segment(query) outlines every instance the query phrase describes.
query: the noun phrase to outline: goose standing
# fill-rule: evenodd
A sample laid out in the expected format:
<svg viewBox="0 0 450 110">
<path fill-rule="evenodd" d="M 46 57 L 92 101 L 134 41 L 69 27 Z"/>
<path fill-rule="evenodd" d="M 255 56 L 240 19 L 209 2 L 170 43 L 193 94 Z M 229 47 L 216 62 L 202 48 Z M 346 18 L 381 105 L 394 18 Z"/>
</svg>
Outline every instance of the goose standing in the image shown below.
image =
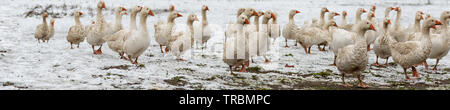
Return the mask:
<svg viewBox="0 0 450 110">
<path fill-rule="evenodd" d="M 49 28 L 47 24 L 46 18 L 48 17 L 48 13 L 46 12 L 45 11 L 42 15 L 43 19 L 43 23 L 38 25 L 36 28 L 36 30 L 34 34 L 35 38 L 38 40 L 38 44 L 39 43 L 41 39 L 44 43 L 46 41 L 43 38 L 49 34 Z"/>
<path fill-rule="evenodd" d="M 422 31 L 423 32 L 414 34 L 414 36 L 419 36 L 421 40 L 417 41 L 415 40 L 411 41 L 399 42 L 393 42 L 389 45 L 390 47 L 392 56 L 395 62 L 397 63 L 403 68 L 405 76 L 406 79 L 410 80 L 409 76 L 408 76 L 406 71 L 408 68 L 412 68 L 412 72 L 414 77 L 419 77 L 419 75 L 414 65 L 419 64 L 424 62 L 430 54 L 432 45 L 431 43 L 430 36 L 430 28 L 436 28 L 436 25 L 441 25 L 441 22 L 433 18 L 432 18 L 425 20 L 422 27 Z"/>
<path fill-rule="evenodd" d="M 205 45 L 204 46 L 204 48 L 207 48 L 207 42 L 211 37 L 211 30 L 209 26 L 209 24 L 207 18 L 206 12 L 210 10 L 209 9 L 207 5 L 203 5 L 205 6 L 202 6 L 202 12 L 201 31 L 202 34 L 201 35 L 202 39 L 201 37 L 201 44 Z"/>
<path fill-rule="evenodd" d="M 167 22 L 158 21 L 158 23 L 154 25 L 155 32 L 154 37 L 155 35 L 155 39 L 160 46 L 161 52 L 162 53 L 164 53 L 162 47 L 162 46 L 166 46 L 166 48 L 165 50 L 167 51 L 170 49 L 167 47 L 169 43 L 170 42 L 171 42 L 175 40 L 175 39 L 172 35 L 173 31 L 174 33 L 174 28 L 176 27 L 174 21 L 177 17 L 178 18 L 183 16 L 176 11 L 174 11 L 170 13 L 167 19 Z"/>
<path fill-rule="evenodd" d="M 344 79 L 345 74 L 352 74 L 357 75 L 359 82 L 358 86 L 364 88 L 370 87 L 362 82 L 362 77 L 361 73 L 365 70 L 368 63 L 368 58 L 367 54 L 366 45 L 367 45 L 364 37 L 365 31 L 369 30 L 369 29 L 373 30 L 377 31 L 376 30 L 373 25 L 370 21 L 367 20 L 362 22 L 355 24 L 355 28 L 354 28 L 356 33 L 351 34 L 355 39 L 355 44 L 350 45 L 346 46 L 343 48 L 339 49 L 339 51 L 336 59 L 336 63 L 337 69 L 341 72 L 343 85 L 347 87 L 352 86 L 348 84 L 346 84 Z"/>
<path fill-rule="evenodd" d="M 108 30 L 107 28 L 106 35 L 111 35 L 123 29 L 122 20 L 122 16 L 124 15 L 128 15 L 127 10 L 126 8 L 122 7 L 116 7 L 114 11 L 115 17 L 115 18 L 114 22 L 108 23 L 107 24 Z"/>
<path fill-rule="evenodd" d="M 388 32 L 389 26 L 391 23 L 389 18 L 385 18 L 383 21 L 383 27 L 381 31 L 384 33 L 377 37 L 377 38 L 374 43 L 374 47 L 373 49 L 376 55 L 376 62 L 373 64 L 371 65 L 376 66 L 388 66 L 388 62 L 389 58 L 391 55 L 391 51 L 389 45 L 390 41 L 391 43 L 393 39 L 392 38 L 389 34 Z M 386 63 L 383 65 L 379 65 L 378 60 L 379 57 L 383 59 L 386 59 Z"/>
<path fill-rule="evenodd" d="M 193 14 L 191 14 L 188 16 L 187 23 L 187 27 L 186 31 L 182 32 L 182 35 L 176 39 L 176 40 L 169 44 L 170 46 L 170 51 L 177 57 L 176 60 L 179 61 L 186 61 L 180 57 L 186 51 L 192 47 L 194 43 L 194 30 L 193 23 L 194 21 L 198 21 L 198 19 L 197 15 Z"/>
<path fill-rule="evenodd" d="M 223 50 L 223 55 L 222 60 L 228 65 L 229 65 L 230 72 L 233 76 L 232 66 L 233 67 L 242 65 L 242 67 L 240 71 L 241 72 L 245 72 L 245 69 L 243 63 L 245 62 L 245 58 L 239 58 L 238 55 L 238 50 L 241 49 L 242 51 L 242 47 L 239 47 L 237 42 L 239 41 L 239 37 L 242 38 L 244 24 L 249 24 L 249 22 L 247 16 L 243 15 L 239 15 L 241 16 L 237 17 L 236 23 L 233 23 L 235 24 L 228 26 L 230 27 L 229 30 L 226 30 L 226 35 L 230 35 L 226 37 L 225 36 L 225 41 Z"/>
<path fill-rule="evenodd" d="M 271 21 L 268 25 L 268 33 L 270 38 L 272 38 L 273 43 L 274 41 L 274 40 L 278 38 L 281 34 L 280 31 L 281 33 L 280 27 L 277 23 L 277 18 L 278 14 L 276 12 L 272 12 L 272 13 L 274 16 L 272 18 L 272 23 Z"/>
<path fill-rule="evenodd" d="M 303 28 L 299 30 L 295 30 L 295 35 L 297 39 L 297 41 L 302 42 L 301 45 L 304 49 L 306 54 L 310 54 L 310 50 L 312 45 L 318 45 L 324 42 L 331 41 L 331 36 L 329 32 L 329 28 L 330 26 L 334 26 L 337 27 L 336 21 L 332 20 L 330 21 L 329 21 L 324 25 L 320 28 L 315 27 Z"/>
<path fill-rule="evenodd" d="M 264 28 L 260 29 L 263 31 L 258 31 L 263 33 L 264 34 L 259 34 L 257 44 L 258 49 L 257 50 L 257 55 L 259 56 L 263 56 L 265 58 L 265 62 L 266 64 L 271 62 L 267 57 L 266 52 L 268 51 L 270 43 L 269 28 L 270 28 L 268 24 L 269 20 L 276 17 L 275 16 L 273 12 L 269 10 L 265 12 L 267 13 L 261 12 L 261 13 L 263 16 L 262 27 Z"/>
<path fill-rule="evenodd" d="M 149 15 L 154 16 L 154 15 L 151 9 L 147 7 L 143 7 L 141 11 L 140 12 L 140 28 L 136 30 L 132 30 L 128 36 L 127 36 L 125 41 L 123 45 L 123 49 L 124 53 L 128 56 L 129 61 L 133 64 L 138 64 L 137 59 L 138 61 L 138 57 L 149 47 L 150 42 L 149 33 L 147 29 L 147 25 L 146 23 L 148 14 Z M 133 58 L 135 58 L 135 61 L 133 61 Z"/>
<path fill-rule="evenodd" d="M 374 42 L 378 35 L 379 35 L 378 32 L 376 32 L 372 30 L 368 30 L 364 35 L 366 39 L 367 49 L 367 51 L 370 51 L 371 50 L 370 45 L 370 44 Z M 375 13 L 373 11 L 369 11 L 371 12 L 368 12 L 367 16 L 367 20 L 371 21 L 374 25 L 377 30 L 378 28 L 376 22 L 374 18 L 375 18 Z"/>
<path fill-rule="evenodd" d="M 50 23 L 48 35 L 43 38 L 43 40 L 47 42 L 48 44 L 49 39 L 53 37 L 55 32 L 54 26 L 55 20 L 52 18 L 50 21 Z"/>
<path fill-rule="evenodd" d="M 137 30 L 136 19 L 137 13 L 141 11 L 143 7 L 139 6 L 135 6 L 131 11 L 130 20 L 130 28 L 121 30 L 111 35 L 107 36 L 106 35 L 103 39 L 107 42 L 109 48 L 120 55 L 121 59 L 129 60 L 124 56 L 123 45 L 126 38 L 125 37 L 133 32 L 133 30 Z"/>
<path fill-rule="evenodd" d="M 286 44 L 285 47 L 285 48 L 289 48 L 288 44 L 287 46 L 287 41 L 290 39 L 295 39 L 295 38 L 294 34 L 295 35 L 293 31 L 296 28 L 298 28 L 296 24 L 295 25 L 294 16 L 298 13 L 300 13 L 300 11 L 296 10 L 291 10 L 289 13 L 289 20 L 288 24 L 287 24 L 283 27 L 282 34 L 285 39 Z M 297 45 L 297 40 L 296 43 Z"/>
<path fill-rule="evenodd" d="M 446 11 L 442 12 L 440 17 L 440 21 L 445 22 L 440 25 L 440 34 L 433 34 L 431 37 L 431 51 L 429 56 L 427 57 L 431 59 L 436 59 L 436 63 L 432 70 L 437 70 L 437 66 L 439 62 L 440 59 L 448 54 L 450 48 L 449 47 L 450 36 L 448 30 L 448 20 L 450 17 L 450 11 Z M 428 69 L 426 59 L 424 63 L 425 64 L 425 68 Z"/>
<path fill-rule="evenodd" d="M 85 29 L 80 21 L 79 17 L 82 15 L 83 15 L 83 13 L 79 11 L 76 11 L 74 14 L 75 23 L 76 23 L 75 25 L 70 27 L 69 30 L 66 40 L 70 43 L 70 48 L 73 49 L 72 44 L 77 44 L 77 48 L 79 48 L 79 44 L 84 41 L 84 40 L 86 36 Z"/>
<path fill-rule="evenodd" d="M 347 25 L 347 12 L 346 11 L 342 11 L 342 19 L 340 20 L 342 20 L 340 25 L 343 26 Z"/>
<path fill-rule="evenodd" d="M 99 1 L 97 5 L 97 17 L 95 23 L 96 24 L 92 24 L 93 26 L 87 30 L 87 37 L 86 39 L 88 43 L 92 46 L 93 53 L 96 54 L 102 54 L 101 47 L 102 49 L 102 45 L 105 41 L 104 42 L 103 38 L 106 34 L 106 32 L 105 32 L 108 27 L 107 28 L 107 23 L 104 19 L 104 17 L 102 13 L 102 9 L 105 9 L 106 7 L 104 2 L 103 1 Z M 100 46 L 96 51 L 94 48 L 95 46 Z"/>
<path fill-rule="evenodd" d="M 326 51 L 325 48 L 327 45 L 328 47 L 328 41 L 331 41 L 330 37 L 331 37 L 328 32 L 328 28 L 330 28 L 326 26 L 330 24 L 326 24 L 320 27 L 323 29 L 326 29 L 322 27 L 326 27 L 327 30 L 323 31 L 326 32 L 327 36 L 326 37 L 328 38 L 322 38 L 325 39 L 330 39 L 317 45 L 318 46 L 318 50 L 321 51 Z M 340 14 L 336 12 L 331 11 L 330 13 L 329 11 L 328 17 L 328 21 L 333 21 L 335 23 L 334 17 L 337 16 L 341 15 Z M 323 45 L 323 48 L 320 47 L 320 45 Z M 336 23 L 336 27 L 337 29 L 337 25 Z"/>
<path fill-rule="evenodd" d="M 396 12 L 397 10 L 397 15 L 395 20 L 395 24 L 394 24 L 392 29 L 390 31 L 391 36 L 393 36 L 395 40 L 399 42 L 403 42 L 408 40 L 408 32 L 402 27 L 400 23 L 401 21 L 400 22 L 401 12 L 402 12 L 400 7 L 396 7 L 395 10 Z"/>
<path fill-rule="evenodd" d="M 324 25 L 325 25 L 325 13 L 329 12 L 329 11 L 326 7 L 322 7 L 320 13 L 320 17 L 319 24 L 317 25 L 312 25 L 318 27 L 319 28 Z"/>
</svg>

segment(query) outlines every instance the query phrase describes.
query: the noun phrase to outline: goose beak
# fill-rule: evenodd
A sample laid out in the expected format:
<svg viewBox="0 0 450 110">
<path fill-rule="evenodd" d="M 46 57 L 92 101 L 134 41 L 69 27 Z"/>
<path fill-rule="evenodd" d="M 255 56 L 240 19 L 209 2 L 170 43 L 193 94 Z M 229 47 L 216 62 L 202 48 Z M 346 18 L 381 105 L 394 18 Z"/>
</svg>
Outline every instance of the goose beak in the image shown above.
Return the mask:
<svg viewBox="0 0 450 110">
<path fill-rule="evenodd" d="M 262 15 L 265 15 L 264 11 L 263 13 L 262 11 Z"/>
<path fill-rule="evenodd" d="M 182 17 L 182 15 L 178 13 L 177 16 L 178 17 Z"/>
<path fill-rule="evenodd" d="M 205 10 L 209 11 L 209 9 L 207 5 Z"/>
<path fill-rule="evenodd" d="M 80 16 L 84 14 L 81 12 L 79 12 Z"/>
<path fill-rule="evenodd" d="M 335 13 L 336 17 L 337 16 L 341 15 L 339 13 Z"/>
<path fill-rule="evenodd" d="M 422 11 L 418 12 L 422 15 L 424 14 Z"/>
<path fill-rule="evenodd" d="M 423 16 L 420 16 L 420 20 L 423 20 L 424 19 Z"/>
<path fill-rule="evenodd" d="M 272 12 L 271 17 L 274 19 L 276 19 L 276 17 Z"/>
<path fill-rule="evenodd" d="M 126 12 L 122 13 L 125 15 L 128 15 L 128 13 Z"/>
<path fill-rule="evenodd" d="M 95 24 L 95 21 L 92 21 L 91 24 Z"/>
<path fill-rule="evenodd" d="M 396 6 L 395 11 L 399 11 L 399 7 L 397 7 Z"/>
<path fill-rule="evenodd" d="M 361 11 L 364 13 L 367 11 L 364 9 Z"/>
<path fill-rule="evenodd" d="M 253 15 L 258 16 L 259 16 L 257 12 L 255 11 L 253 11 Z"/>
<path fill-rule="evenodd" d="M 296 11 L 296 13 L 302 13 L 300 11 Z"/>
<path fill-rule="evenodd" d="M 370 29 L 376 31 L 375 27 L 374 27 L 372 23 L 370 26 Z"/>
<path fill-rule="evenodd" d="M 333 26 L 338 27 L 338 26 L 335 22 Z"/>
<path fill-rule="evenodd" d="M 372 8 L 375 10 L 376 8 L 376 6 L 374 4 Z"/>
<path fill-rule="evenodd" d="M 126 8 L 122 8 L 122 11 L 127 11 L 127 9 Z"/>
<path fill-rule="evenodd" d="M 248 20 L 249 19 L 245 19 L 245 24 L 250 24 Z"/>
<path fill-rule="evenodd" d="M 106 8 L 106 7 L 105 3 L 102 3 L 102 8 Z"/>
<path fill-rule="evenodd" d="M 173 11 L 174 9 L 174 5 L 171 5 L 171 6 L 170 10 Z"/>
<path fill-rule="evenodd" d="M 395 8 L 391 7 L 391 10 L 395 10 Z"/>
<path fill-rule="evenodd" d="M 386 23 L 391 24 L 391 21 L 389 20 L 386 21 L 388 22 Z"/>
<path fill-rule="evenodd" d="M 325 12 L 329 12 L 330 11 L 326 8 Z"/>
<path fill-rule="evenodd" d="M 437 25 L 441 25 L 443 24 L 439 21 L 437 19 L 435 24 Z"/>
<path fill-rule="evenodd" d="M 153 11 L 151 9 L 148 14 L 152 16 L 154 16 Z"/>
<path fill-rule="evenodd" d="M 375 17 L 375 14 L 372 13 L 371 17 Z"/>
</svg>

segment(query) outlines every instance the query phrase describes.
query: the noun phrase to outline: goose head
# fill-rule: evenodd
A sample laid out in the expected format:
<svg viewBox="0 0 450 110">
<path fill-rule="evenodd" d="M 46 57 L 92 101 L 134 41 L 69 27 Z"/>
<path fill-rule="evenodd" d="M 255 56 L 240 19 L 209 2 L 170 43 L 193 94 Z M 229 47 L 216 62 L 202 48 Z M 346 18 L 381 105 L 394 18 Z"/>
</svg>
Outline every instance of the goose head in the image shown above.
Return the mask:
<svg viewBox="0 0 450 110">
<path fill-rule="evenodd" d="M 42 14 L 43 18 L 47 18 L 49 16 L 47 12 L 45 12 Z"/>
<path fill-rule="evenodd" d="M 450 18 L 450 11 L 443 11 L 441 14 L 440 18 L 442 19 L 440 20 L 448 20 L 446 19 Z M 447 22 L 441 21 L 445 23 Z"/>
<path fill-rule="evenodd" d="M 243 14 L 247 15 L 248 17 L 255 16 L 259 16 L 256 10 L 252 8 L 249 8 L 245 9 L 245 10 Z"/>
<path fill-rule="evenodd" d="M 265 17 L 269 19 L 271 18 L 275 20 L 276 20 L 276 13 L 273 12 L 269 10 L 267 11 L 266 12 L 264 16 Z"/>
<path fill-rule="evenodd" d="M 328 18 L 329 19 L 334 19 L 335 16 L 339 16 L 340 14 L 336 12 L 332 11 L 330 13 L 329 11 Z"/>
<path fill-rule="evenodd" d="M 366 32 L 364 31 L 371 30 L 376 31 L 376 30 L 372 22 L 368 20 L 363 20 L 365 21 L 361 21 L 359 25 L 359 27 L 360 31 Z"/>
<path fill-rule="evenodd" d="M 400 12 L 401 12 L 401 9 L 398 5 L 395 9 L 395 11 Z"/>
<path fill-rule="evenodd" d="M 360 15 L 367 12 L 366 10 L 362 8 L 358 8 L 357 11 L 357 15 L 361 16 Z"/>
<path fill-rule="evenodd" d="M 372 12 L 368 12 L 367 17 L 368 20 L 372 20 L 371 19 L 375 18 L 375 16 L 374 12 L 370 11 Z"/>
<path fill-rule="evenodd" d="M 169 6 L 169 11 L 172 12 L 176 9 L 175 8 L 173 4 Z"/>
<path fill-rule="evenodd" d="M 257 11 L 257 15 L 255 15 L 258 19 L 260 16 L 264 16 L 265 13 L 262 11 Z"/>
<path fill-rule="evenodd" d="M 347 12 L 346 11 L 342 11 L 342 16 L 345 17 L 347 16 Z"/>
<path fill-rule="evenodd" d="M 375 12 L 376 9 L 376 5 L 373 5 L 370 9 L 370 11 Z"/>
<path fill-rule="evenodd" d="M 436 25 L 441 25 L 442 23 L 438 20 L 434 18 L 430 18 L 430 19 L 425 20 L 423 25 L 423 29 L 430 29 L 431 28 L 436 29 Z"/>
<path fill-rule="evenodd" d="M 415 16 L 415 20 L 418 21 L 423 20 L 424 19 L 422 15 L 423 15 L 423 12 L 419 11 L 417 11 Z"/>
<path fill-rule="evenodd" d="M 182 17 L 183 16 L 176 11 L 172 12 L 169 16 L 169 21 L 174 20 L 176 18 Z"/>
<path fill-rule="evenodd" d="M 293 17 L 295 14 L 300 13 L 302 13 L 300 11 L 293 9 L 294 10 L 290 10 L 289 15 L 291 17 Z"/>
<path fill-rule="evenodd" d="M 432 17 L 431 16 L 428 12 L 426 15 L 426 18 L 424 19 L 428 19 Z"/>
<path fill-rule="evenodd" d="M 145 16 L 145 17 L 149 15 L 154 16 L 153 12 L 149 7 L 145 7 L 145 5 L 140 12 L 141 16 Z"/>
<path fill-rule="evenodd" d="M 84 14 L 80 11 L 75 11 L 74 16 L 78 17 L 83 15 Z"/>
<path fill-rule="evenodd" d="M 330 27 L 331 26 L 338 27 L 337 23 L 333 20 L 331 20 L 327 22 L 325 26 Z"/>
<path fill-rule="evenodd" d="M 383 26 L 385 30 L 386 32 L 386 30 L 389 26 L 390 24 L 391 26 L 391 21 L 389 17 L 385 17 L 383 21 Z"/>
<path fill-rule="evenodd" d="M 187 22 L 192 24 L 194 21 L 199 21 L 199 20 L 196 14 L 191 13 L 191 14 L 188 15 L 188 17 Z"/>
<path fill-rule="evenodd" d="M 321 9 L 321 13 L 325 13 L 330 11 L 326 8 L 326 7 L 322 7 Z"/>
<path fill-rule="evenodd" d="M 140 6 L 136 6 L 132 8 L 131 13 L 137 13 L 141 11 L 142 9 L 142 7 Z"/>
<path fill-rule="evenodd" d="M 105 9 L 106 7 L 105 2 L 103 1 L 99 1 L 97 5 L 97 8 L 101 9 Z"/>
<path fill-rule="evenodd" d="M 52 18 L 50 21 L 51 26 L 54 27 L 55 19 Z"/>
<path fill-rule="evenodd" d="M 389 17 L 389 13 L 393 10 L 394 10 L 396 9 L 390 6 L 388 7 L 386 7 L 385 12 L 385 17 Z"/>
<path fill-rule="evenodd" d="M 246 24 L 250 24 L 250 23 L 247 16 L 243 15 L 240 15 L 237 20 L 238 25 L 239 24 L 243 24 L 241 25 Z"/>
<path fill-rule="evenodd" d="M 127 15 L 128 13 L 127 14 L 127 9 L 123 7 L 116 7 L 114 11 L 115 14 L 118 15 Z"/>
<path fill-rule="evenodd" d="M 203 5 L 202 7 L 202 11 L 209 11 L 209 7 L 207 5 Z"/>
</svg>

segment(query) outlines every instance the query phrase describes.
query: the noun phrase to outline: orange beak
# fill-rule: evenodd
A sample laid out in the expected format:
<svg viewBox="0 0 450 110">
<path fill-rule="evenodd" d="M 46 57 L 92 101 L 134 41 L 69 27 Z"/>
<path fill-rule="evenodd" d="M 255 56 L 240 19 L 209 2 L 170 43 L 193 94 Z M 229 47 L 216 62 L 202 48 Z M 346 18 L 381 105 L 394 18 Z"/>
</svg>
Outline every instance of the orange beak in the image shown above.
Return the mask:
<svg viewBox="0 0 450 110">
<path fill-rule="evenodd" d="M 153 11 L 151 9 L 148 14 L 152 16 L 154 16 Z"/>
<path fill-rule="evenodd" d="M 262 12 L 262 16 L 263 15 L 266 13 Z"/>
<path fill-rule="evenodd" d="M 124 12 L 124 15 L 128 15 L 128 13 L 126 12 Z"/>
<path fill-rule="evenodd" d="M 367 11 L 364 9 L 361 11 L 364 13 Z"/>
<path fill-rule="evenodd" d="M 338 27 L 338 26 L 335 22 L 333 26 Z"/>
<path fill-rule="evenodd" d="M 122 8 L 122 11 L 127 11 L 127 9 L 126 8 Z"/>
<path fill-rule="evenodd" d="M 249 24 L 251 23 L 247 20 L 249 19 L 245 19 L 245 24 Z"/>
<path fill-rule="evenodd" d="M 272 12 L 271 17 L 274 19 L 276 19 L 276 17 Z"/>
<path fill-rule="evenodd" d="M 259 16 L 257 12 L 255 11 L 253 11 L 253 15 L 258 16 Z"/>
<path fill-rule="evenodd" d="M 372 13 L 371 17 L 375 17 L 376 16 Z"/>
<path fill-rule="evenodd" d="M 437 25 L 441 25 L 443 24 L 439 21 L 437 19 L 435 24 Z"/>
<path fill-rule="evenodd" d="M 422 15 L 424 14 L 422 11 L 418 12 Z"/>
<path fill-rule="evenodd" d="M 81 12 L 78 13 L 81 15 L 83 15 L 83 13 Z"/>
<path fill-rule="evenodd" d="M 386 22 L 389 24 L 391 24 L 391 21 L 389 20 Z"/>
<path fill-rule="evenodd" d="M 177 16 L 178 17 L 182 17 L 182 15 L 178 13 Z"/>
<path fill-rule="evenodd" d="M 376 6 L 374 4 L 372 8 L 375 9 L 376 9 Z"/>
<path fill-rule="evenodd" d="M 300 11 L 296 11 L 296 13 L 302 13 Z"/>
<path fill-rule="evenodd" d="M 423 16 L 420 16 L 420 20 L 423 20 L 424 19 Z"/>
<path fill-rule="evenodd" d="M 396 6 L 395 11 L 399 11 L 399 7 L 397 7 Z"/>
<path fill-rule="evenodd" d="M 209 12 L 209 9 L 207 5 L 205 10 L 208 10 Z"/>
<path fill-rule="evenodd" d="M 51 22 L 51 25 L 54 26 L 54 22 Z"/>
<path fill-rule="evenodd" d="M 372 23 L 370 26 L 370 29 L 376 31 L 375 27 L 374 27 Z"/>
<path fill-rule="evenodd" d="M 330 11 L 326 8 L 325 12 L 329 12 Z"/>
<path fill-rule="evenodd" d="M 105 3 L 102 3 L 102 8 L 106 8 L 106 7 Z"/>
<path fill-rule="evenodd" d="M 174 8 L 174 4 L 173 6 L 172 4 L 170 10 L 172 10 L 173 12 Z"/>
<path fill-rule="evenodd" d="M 336 17 L 337 16 L 341 15 L 339 13 L 335 13 Z"/>
</svg>

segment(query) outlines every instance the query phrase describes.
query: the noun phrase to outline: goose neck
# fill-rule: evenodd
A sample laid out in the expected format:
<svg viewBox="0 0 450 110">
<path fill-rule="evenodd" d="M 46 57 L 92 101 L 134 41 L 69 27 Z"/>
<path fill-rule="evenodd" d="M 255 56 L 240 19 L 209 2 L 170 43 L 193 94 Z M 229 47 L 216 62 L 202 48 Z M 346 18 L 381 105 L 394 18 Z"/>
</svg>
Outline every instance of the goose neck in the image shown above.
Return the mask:
<svg viewBox="0 0 450 110">
<path fill-rule="evenodd" d="M 147 27 L 146 23 L 147 19 L 147 15 L 141 15 L 140 18 L 140 25 L 142 30 L 140 31 L 146 34 L 148 34 L 147 31 Z"/>
<path fill-rule="evenodd" d="M 75 19 L 76 25 L 81 25 L 81 23 L 79 17 L 80 16 L 75 16 Z"/>
<path fill-rule="evenodd" d="M 137 12 L 132 12 L 130 16 L 130 29 L 132 30 L 137 29 L 136 20 Z"/>
</svg>

